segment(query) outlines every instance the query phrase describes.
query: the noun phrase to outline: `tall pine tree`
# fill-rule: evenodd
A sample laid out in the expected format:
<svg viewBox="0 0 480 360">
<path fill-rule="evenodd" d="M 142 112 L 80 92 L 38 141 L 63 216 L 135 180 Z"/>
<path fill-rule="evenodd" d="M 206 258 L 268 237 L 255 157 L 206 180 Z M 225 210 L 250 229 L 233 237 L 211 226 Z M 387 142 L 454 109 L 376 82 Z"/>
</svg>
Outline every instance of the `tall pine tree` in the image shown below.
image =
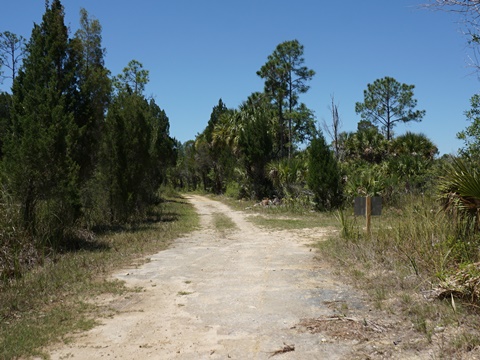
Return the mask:
<svg viewBox="0 0 480 360">
<path fill-rule="evenodd" d="M 77 74 L 79 91 L 77 105 L 75 109 L 75 121 L 79 129 L 79 137 L 74 156 L 80 167 L 80 181 L 82 186 L 90 179 L 96 166 L 99 143 L 104 122 L 106 110 L 110 99 L 111 91 L 111 81 L 109 77 L 109 71 L 105 68 L 104 61 L 105 50 L 101 45 L 102 38 L 101 34 L 102 28 L 98 20 L 89 16 L 85 9 L 80 10 L 80 29 L 76 32 L 73 43 L 77 60 Z"/>
<path fill-rule="evenodd" d="M 76 65 L 68 35 L 68 30 L 64 23 L 64 10 L 60 0 L 55 0 L 50 4 L 46 3 L 46 10 L 40 25 L 34 25 L 22 67 L 13 84 L 13 93 L 12 126 L 4 147 L 5 155 L 4 163 L 8 184 L 13 196 L 22 205 L 23 225 L 33 236 L 38 235 L 50 241 L 60 239 L 67 228 L 74 222 L 79 210 L 79 202 L 77 189 L 78 167 L 73 158 L 73 150 L 78 138 L 78 129 L 74 120 L 74 112 L 77 84 L 74 70 Z"/>
</svg>

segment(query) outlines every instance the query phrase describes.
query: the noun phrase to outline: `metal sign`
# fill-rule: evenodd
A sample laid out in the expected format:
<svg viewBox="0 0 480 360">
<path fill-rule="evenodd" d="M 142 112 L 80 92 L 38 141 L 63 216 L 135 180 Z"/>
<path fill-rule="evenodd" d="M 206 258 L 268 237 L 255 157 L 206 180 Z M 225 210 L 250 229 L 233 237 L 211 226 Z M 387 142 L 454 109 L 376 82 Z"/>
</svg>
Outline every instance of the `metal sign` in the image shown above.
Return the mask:
<svg viewBox="0 0 480 360">
<path fill-rule="evenodd" d="M 355 216 L 365 216 L 366 214 L 366 197 L 356 197 L 354 200 L 354 212 Z M 371 198 L 371 215 L 374 216 L 379 216 L 381 215 L 382 207 L 382 199 L 380 196 L 376 196 Z"/>
</svg>

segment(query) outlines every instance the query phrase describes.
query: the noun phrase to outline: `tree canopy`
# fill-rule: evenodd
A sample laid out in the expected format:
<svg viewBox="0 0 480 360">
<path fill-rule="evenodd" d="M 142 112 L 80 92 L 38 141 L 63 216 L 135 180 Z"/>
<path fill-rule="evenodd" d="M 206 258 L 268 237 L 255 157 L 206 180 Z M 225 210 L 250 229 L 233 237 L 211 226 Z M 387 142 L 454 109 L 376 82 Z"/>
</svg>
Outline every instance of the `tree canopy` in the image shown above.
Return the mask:
<svg viewBox="0 0 480 360">
<path fill-rule="evenodd" d="M 285 152 L 288 151 L 288 156 L 292 156 L 293 143 L 297 134 L 304 130 L 308 135 L 312 136 L 312 126 L 306 124 L 311 123 L 311 116 L 305 116 L 306 105 L 298 103 L 300 94 L 306 93 L 309 88 L 308 82 L 313 78 L 315 72 L 304 65 L 305 59 L 303 58 L 304 48 L 297 39 L 280 43 L 271 55 L 269 55 L 267 61 L 256 74 L 265 80 L 264 91 L 272 100 L 278 110 L 279 128 L 278 132 L 279 138 L 279 148 L 281 156 L 286 156 Z M 288 120 L 288 127 L 285 129 L 285 120 Z M 301 136 L 296 139 L 304 138 Z"/>
<path fill-rule="evenodd" d="M 393 78 L 388 76 L 381 79 L 376 79 L 373 84 L 368 84 L 367 88 L 364 92 L 364 102 L 356 102 L 355 109 L 356 113 L 361 115 L 362 119 L 370 121 L 374 124 L 380 124 L 388 142 L 392 139 L 394 126 L 399 122 L 421 121 L 425 114 L 425 110 L 414 110 L 417 104 L 417 100 L 413 98 L 413 90 L 415 86 L 400 83 Z"/>
<path fill-rule="evenodd" d="M 457 138 L 464 142 L 464 147 L 460 150 L 463 154 L 480 159 L 480 94 L 476 94 L 470 99 L 471 109 L 466 111 L 465 115 L 470 123 L 465 129 L 457 134 Z"/>
</svg>

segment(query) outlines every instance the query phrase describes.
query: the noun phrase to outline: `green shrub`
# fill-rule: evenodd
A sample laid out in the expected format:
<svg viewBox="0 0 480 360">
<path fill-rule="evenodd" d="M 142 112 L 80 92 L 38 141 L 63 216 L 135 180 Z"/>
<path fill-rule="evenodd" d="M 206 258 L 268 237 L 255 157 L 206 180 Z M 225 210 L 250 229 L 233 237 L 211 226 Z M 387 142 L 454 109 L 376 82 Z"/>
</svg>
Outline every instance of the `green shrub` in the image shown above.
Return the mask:
<svg viewBox="0 0 480 360">
<path fill-rule="evenodd" d="M 229 182 L 226 187 L 225 194 L 225 196 L 235 199 L 240 199 L 241 197 L 242 190 L 240 184 L 239 184 L 236 182 Z"/>
<path fill-rule="evenodd" d="M 308 174 L 308 185 L 314 195 L 314 200 L 318 209 L 323 210 L 328 210 L 337 208 L 341 206 L 343 199 L 340 170 L 336 159 L 326 143 L 322 133 L 318 137 L 312 140 L 309 151 Z"/>
</svg>

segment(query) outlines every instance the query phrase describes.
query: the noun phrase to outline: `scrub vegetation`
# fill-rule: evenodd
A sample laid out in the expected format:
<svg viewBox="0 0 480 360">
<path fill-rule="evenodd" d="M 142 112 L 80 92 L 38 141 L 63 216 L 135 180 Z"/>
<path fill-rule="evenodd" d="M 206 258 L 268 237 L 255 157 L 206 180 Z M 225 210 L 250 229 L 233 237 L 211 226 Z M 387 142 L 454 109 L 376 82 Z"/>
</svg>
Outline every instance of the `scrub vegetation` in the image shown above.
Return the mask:
<svg viewBox="0 0 480 360">
<path fill-rule="evenodd" d="M 465 143 L 457 155 L 439 157 L 437 147 L 428 135 L 411 131 L 396 134 L 401 124 L 421 122 L 426 110 L 419 109 L 413 86 L 386 76 L 366 85 L 362 101 L 352 105 L 360 117 L 356 131 L 343 131 L 340 111 L 332 96 L 331 121 L 316 126 L 314 114 L 301 100 L 316 72 L 305 65 L 304 47 L 297 39 L 280 42 L 256 73 L 264 82 L 264 90 L 251 93 L 238 108 L 230 108 L 219 98 L 203 131 L 193 139 L 182 144 L 169 135 L 170 119 L 154 99 L 143 94 L 150 74 L 138 60 L 131 60 L 120 74 L 113 76 L 105 66 L 101 23 L 82 8 L 79 30 L 73 35 L 65 24 L 65 10 L 60 0 L 46 1 L 42 22 L 34 25 L 29 40 L 6 31 L 0 34 L 0 77 L 12 81 L 11 92 L 0 92 L 0 357 L 7 358 L 36 354 L 36 349 L 69 330 L 91 328 L 96 308 L 83 298 L 85 292 L 91 295 L 128 291 L 120 284 L 99 279 L 101 275 L 144 254 L 164 249 L 178 234 L 193 229 L 197 221 L 191 208 L 178 193 L 195 190 L 229 197 L 234 204 L 257 214 L 252 220 L 263 226 L 297 229 L 319 225 L 337 229 L 333 238 L 317 245 L 320 251 L 338 265 L 339 273 L 347 273 L 368 292 L 378 308 L 401 309 L 411 316 L 416 328 L 429 339 L 441 328 L 460 323 L 446 354 L 477 348 L 475 317 L 479 307 L 480 261 L 480 96 L 472 93 L 471 108 L 466 110 L 467 128 L 456 136 Z M 365 234 L 362 221 L 352 214 L 353 200 L 359 196 L 382 196 L 384 214 L 373 220 L 371 233 Z M 465 14 L 469 44 L 477 51 L 480 37 L 476 25 L 479 1 L 438 1 L 436 6 Z M 214 226 L 224 233 L 236 225 L 217 213 Z"/>
</svg>

